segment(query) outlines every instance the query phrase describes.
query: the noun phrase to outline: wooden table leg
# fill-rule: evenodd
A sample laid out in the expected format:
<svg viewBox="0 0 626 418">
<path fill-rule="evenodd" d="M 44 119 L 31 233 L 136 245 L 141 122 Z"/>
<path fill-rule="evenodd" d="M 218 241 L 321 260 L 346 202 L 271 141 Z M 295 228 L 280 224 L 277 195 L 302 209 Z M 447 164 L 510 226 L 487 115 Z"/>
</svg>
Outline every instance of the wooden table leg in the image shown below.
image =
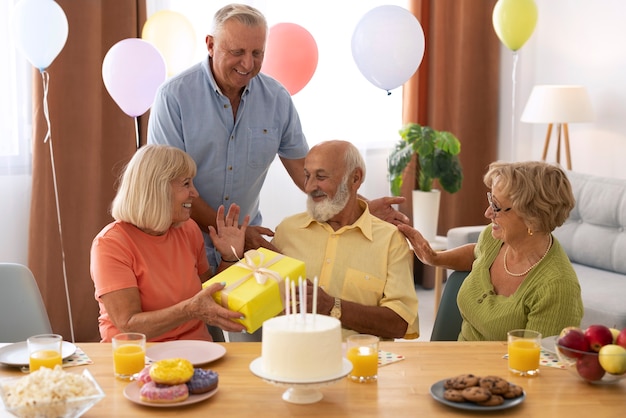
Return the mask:
<svg viewBox="0 0 626 418">
<path fill-rule="evenodd" d="M 436 318 L 439 307 L 442 293 L 443 277 L 444 268 L 437 266 L 435 268 L 435 279 L 434 290 L 435 294 L 434 299 L 435 297 L 434 304 L 434 314 Z"/>
</svg>

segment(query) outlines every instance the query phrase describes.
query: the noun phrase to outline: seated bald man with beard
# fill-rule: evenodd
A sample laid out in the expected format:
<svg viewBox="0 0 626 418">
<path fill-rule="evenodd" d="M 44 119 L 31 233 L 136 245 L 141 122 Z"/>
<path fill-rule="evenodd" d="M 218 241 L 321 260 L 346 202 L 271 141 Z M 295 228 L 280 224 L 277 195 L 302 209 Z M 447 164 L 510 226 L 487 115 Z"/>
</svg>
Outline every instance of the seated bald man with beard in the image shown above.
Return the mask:
<svg viewBox="0 0 626 418">
<path fill-rule="evenodd" d="M 358 191 L 365 178 L 365 166 L 362 156 L 350 142 L 334 140 L 318 144 L 311 149 L 305 159 L 305 191 L 308 195 L 307 212 L 288 217 L 277 226 L 272 243 L 285 255 L 304 261 L 307 269 L 308 311 L 312 312 L 313 278 L 318 277 L 319 283 L 317 305 L 317 312 L 335 317 L 341 321 L 343 338 L 355 333 L 373 334 L 385 339 L 402 338 L 415 338 L 419 337 L 418 303 L 413 281 L 413 255 L 403 234 L 393 225 L 371 215 L 366 202 L 358 196 Z"/>
</svg>

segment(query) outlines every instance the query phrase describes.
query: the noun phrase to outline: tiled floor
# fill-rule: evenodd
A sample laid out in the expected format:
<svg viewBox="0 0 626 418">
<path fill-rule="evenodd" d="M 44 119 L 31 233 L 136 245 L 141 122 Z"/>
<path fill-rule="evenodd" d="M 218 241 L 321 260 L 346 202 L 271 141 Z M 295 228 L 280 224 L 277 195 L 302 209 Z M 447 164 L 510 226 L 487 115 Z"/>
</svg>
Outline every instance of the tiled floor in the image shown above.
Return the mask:
<svg viewBox="0 0 626 418">
<path fill-rule="evenodd" d="M 416 289 L 418 300 L 418 308 L 420 331 L 420 336 L 417 341 L 430 341 L 435 315 L 434 314 L 434 289 L 425 289 L 420 285 L 416 285 Z M 409 340 L 396 340 L 399 341 L 411 341 Z"/>
<path fill-rule="evenodd" d="M 418 309 L 420 329 L 420 336 L 417 341 L 429 341 L 432 331 L 435 316 L 434 313 L 434 299 L 435 301 L 434 293 L 435 293 L 434 289 L 425 289 L 420 285 L 416 285 L 416 289 L 418 300 Z"/>
</svg>

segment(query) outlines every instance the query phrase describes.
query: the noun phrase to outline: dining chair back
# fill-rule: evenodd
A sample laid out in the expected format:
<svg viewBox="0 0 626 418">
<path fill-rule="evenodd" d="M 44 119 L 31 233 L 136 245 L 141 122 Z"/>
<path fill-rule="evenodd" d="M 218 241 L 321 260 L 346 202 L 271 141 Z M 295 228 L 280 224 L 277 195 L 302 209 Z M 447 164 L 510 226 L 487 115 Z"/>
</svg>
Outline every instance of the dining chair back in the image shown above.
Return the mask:
<svg viewBox="0 0 626 418">
<path fill-rule="evenodd" d="M 51 333 L 52 329 L 46 309 L 37 284 L 31 271 L 24 265 L 12 263 L 0 263 L 0 343 L 25 341 L 28 337 L 38 334 Z"/>
<path fill-rule="evenodd" d="M 442 295 L 439 307 L 435 319 L 430 341 L 457 341 L 461 329 L 462 319 L 457 303 L 457 295 L 460 288 L 469 271 L 453 271 L 447 279 Z"/>
</svg>

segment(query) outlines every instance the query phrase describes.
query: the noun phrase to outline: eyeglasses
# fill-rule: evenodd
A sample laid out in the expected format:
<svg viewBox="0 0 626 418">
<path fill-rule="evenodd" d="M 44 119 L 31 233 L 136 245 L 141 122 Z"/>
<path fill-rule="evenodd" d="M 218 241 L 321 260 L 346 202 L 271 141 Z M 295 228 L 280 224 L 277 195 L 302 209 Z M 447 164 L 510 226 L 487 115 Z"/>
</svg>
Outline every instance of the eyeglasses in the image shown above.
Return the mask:
<svg viewBox="0 0 626 418">
<path fill-rule="evenodd" d="M 511 210 L 512 209 L 511 207 L 504 209 L 498 206 L 494 203 L 492 194 L 491 192 L 487 192 L 487 199 L 490 206 L 495 215 L 501 212 L 507 212 Z"/>
</svg>

